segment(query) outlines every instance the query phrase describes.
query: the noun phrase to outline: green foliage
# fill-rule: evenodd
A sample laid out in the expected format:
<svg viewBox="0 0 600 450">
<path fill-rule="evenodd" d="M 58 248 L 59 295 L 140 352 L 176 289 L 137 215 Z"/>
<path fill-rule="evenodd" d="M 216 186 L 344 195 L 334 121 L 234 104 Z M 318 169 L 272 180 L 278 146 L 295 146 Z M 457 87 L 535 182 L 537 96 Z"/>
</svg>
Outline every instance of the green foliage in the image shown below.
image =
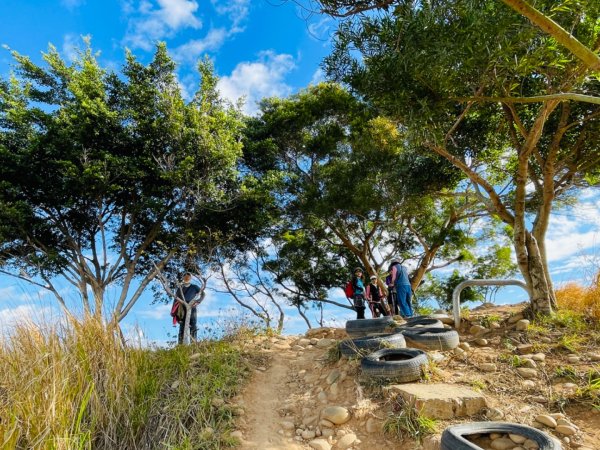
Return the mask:
<svg viewBox="0 0 600 450">
<path fill-rule="evenodd" d="M 208 60 L 199 64 L 202 83 L 190 103 L 184 100 L 175 74 L 175 63 L 169 58 L 165 44 L 158 44 L 151 63 L 144 65 L 129 53 L 120 75 L 101 67 L 89 45 L 71 65 L 64 61 L 52 45 L 44 57 L 45 66 L 38 66 L 27 57 L 13 52 L 17 67 L 10 79 L 0 81 L 0 262 L 2 269 L 27 279 L 41 279 L 44 286 L 60 273 L 79 291 L 86 309 L 102 315 L 105 289 L 120 282 L 124 289 L 112 312 L 122 320 L 138 297 L 140 292 L 127 296 L 132 277 L 139 276 L 143 286 L 153 279 L 154 265 L 166 264 L 176 251 L 193 251 L 186 237 L 197 228 L 192 225 L 209 207 L 222 200 L 227 187 L 236 177 L 236 163 L 241 153 L 240 136 L 242 125 L 239 114 L 221 101 L 216 90 L 216 79 Z M 93 291 L 93 300 L 86 294 Z"/>
<path fill-rule="evenodd" d="M 384 433 L 392 434 L 400 438 L 408 437 L 414 439 L 419 442 L 427 435 L 436 433 L 438 424 L 436 420 L 422 415 L 412 406 L 398 400 L 394 413 L 391 413 L 384 423 L 383 427 Z"/>
<path fill-rule="evenodd" d="M 501 321 L 502 317 L 498 315 L 494 314 L 490 314 L 485 316 L 480 319 L 480 324 L 488 329 L 492 323 L 497 323 Z"/>
</svg>

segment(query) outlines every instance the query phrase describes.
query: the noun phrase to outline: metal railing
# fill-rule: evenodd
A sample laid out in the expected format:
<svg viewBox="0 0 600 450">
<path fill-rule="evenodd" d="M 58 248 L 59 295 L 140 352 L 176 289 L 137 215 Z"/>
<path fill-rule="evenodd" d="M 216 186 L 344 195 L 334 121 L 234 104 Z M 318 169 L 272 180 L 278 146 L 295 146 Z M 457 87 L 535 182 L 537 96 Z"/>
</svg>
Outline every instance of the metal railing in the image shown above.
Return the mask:
<svg viewBox="0 0 600 450">
<path fill-rule="evenodd" d="M 524 282 L 517 280 L 479 279 L 478 280 L 467 280 L 462 282 L 456 286 L 452 294 L 453 308 L 453 315 L 455 324 L 455 328 L 459 329 L 460 323 L 460 294 L 463 289 L 470 286 L 498 286 L 513 285 L 522 287 L 528 294 L 531 298 L 531 294 L 528 288 Z"/>
</svg>

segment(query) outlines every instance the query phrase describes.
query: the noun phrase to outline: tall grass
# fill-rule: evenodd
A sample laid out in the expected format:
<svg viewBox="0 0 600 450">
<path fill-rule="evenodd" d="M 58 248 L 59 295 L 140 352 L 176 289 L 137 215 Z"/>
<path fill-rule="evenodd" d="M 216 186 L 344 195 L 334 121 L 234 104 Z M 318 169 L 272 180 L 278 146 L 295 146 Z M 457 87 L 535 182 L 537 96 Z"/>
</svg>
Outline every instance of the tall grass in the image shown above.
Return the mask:
<svg viewBox="0 0 600 450">
<path fill-rule="evenodd" d="M 0 448 L 70 449 L 140 449 L 169 448 L 173 449 L 222 448 L 235 443 L 230 437 L 232 413 L 226 406 L 215 407 L 214 397 L 227 399 L 235 394 L 245 371 L 239 351 L 234 343 L 223 340 L 166 350 L 157 350 L 123 347 L 117 332 L 99 321 L 89 317 L 80 323 L 58 326 L 19 325 L 0 345 Z"/>
<path fill-rule="evenodd" d="M 595 280 L 591 285 L 586 287 L 575 283 L 569 283 L 557 290 L 556 293 L 559 308 L 568 310 L 579 313 L 600 322 L 600 271 L 596 276 Z"/>
</svg>

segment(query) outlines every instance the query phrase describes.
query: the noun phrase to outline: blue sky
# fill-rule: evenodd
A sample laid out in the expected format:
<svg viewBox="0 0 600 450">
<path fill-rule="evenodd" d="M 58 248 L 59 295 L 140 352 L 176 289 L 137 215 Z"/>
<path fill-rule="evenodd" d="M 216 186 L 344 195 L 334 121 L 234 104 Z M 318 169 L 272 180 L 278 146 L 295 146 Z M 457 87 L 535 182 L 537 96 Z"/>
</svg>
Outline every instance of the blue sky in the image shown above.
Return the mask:
<svg viewBox="0 0 600 450">
<path fill-rule="evenodd" d="M 82 41 L 82 36 L 90 36 L 93 48 L 101 52 L 100 60 L 104 65 L 118 70 L 124 58 L 125 48 L 129 48 L 143 61 L 150 61 L 155 41 L 164 40 L 178 64 L 178 76 L 183 90 L 189 95 L 193 93 L 198 80 L 195 70 L 195 62 L 205 54 L 210 56 L 220 77 L 219 89 L 223 95 L 234 102 L 240 97 L 246 97 L 245 112 L 251 114 L 256 111 L 256 101 L 267 96 L 285 96 L 321 79 L 319 64 L 329 50 L 329 39 L 335 24 L 332 20 L 315 15 L 311 16 L 297 7 L 293 1 L 277 0 L 232 0 L 228 1 L 204 0 L 46 0 L 1 0 L 0 5 L 0 44 L 32 57 L 34 61 L 41 61 L 41 54 L 51 42 L 67 58 L 72 58 Z M 591 190 L 583 193 L 579 206 L 555 213 L 552 218 L 547 241 L 550 264 L 556 285 L 572 280 L 589 281 L 594 270 L 600 268 L 600 196 Z M 50 317 L 58 315 L 55 302 L 50 295 L 7 277 L 0 277 L 0 325 L 7 325 L 32 310 L 36 317 Z M 143 296 L 125 321 L 125 329 L 130 335 L 137 324 L 146 339 L 164 342 L 174 330 L 170 324 L 169 305 L 151 305 L 151 294 Z M 204 324 L 221 326 L 241 315 L 228 298 L 210 291 L 198 314 Z M 516 289 L 504 288 L 497 297 L 499 302 L 524 301 L 524 294 Z M 343 324 L 353 313 L 334 308 L 326 308 L 325 319 Z M 285 332 L 303 332 L 303 322 L 289 309 Z M 7 76 L 10 70 L 11 58 L 8 50 L 0 48 L 0 75 Z M 331 298 L 344 302 L 341 288 L 331 292 Z M 67 293 L 75 303 L 76 295 Z M 317 312 L 309 312 L 312 319 Z"/>
<path fill-rule="evenodd" d="M 39 61 L 41 52 L 51 43 L 68 58 L 73 56 L 83 36 L 91 36 L 93 48 L 101 52 L 101 62 L 110 67 L 119 68 L 124 58 L 125 48 L 129 48 L 143 61 L 149 61 L 156 41 L 165 41 L 179 65 L 179 76 L 184 92 L 193 93 L 197 82 L 195 64 L 206 53 L 212 58 L 221 80 L 220 88 L 224 96 L 234 100 L 242 96 L 247 96 L 246 112 L 255 111 L 255 101 L 265 96 L 289 94 L 319 77 L 319 63 L 329 50 L 328 39 L 334 23 L 329 19 L 318 16 L 307 17 L 307 12 L 300 9 L 292 1 L 278 0 L 105 0 L 3 0 L 0 4 L 2 23 L 0 30 L 0 43 Z M 10 53 L 3 49 L 0 53 L 0 73 L 7 75 L 11 61 Z"/>
</svg>

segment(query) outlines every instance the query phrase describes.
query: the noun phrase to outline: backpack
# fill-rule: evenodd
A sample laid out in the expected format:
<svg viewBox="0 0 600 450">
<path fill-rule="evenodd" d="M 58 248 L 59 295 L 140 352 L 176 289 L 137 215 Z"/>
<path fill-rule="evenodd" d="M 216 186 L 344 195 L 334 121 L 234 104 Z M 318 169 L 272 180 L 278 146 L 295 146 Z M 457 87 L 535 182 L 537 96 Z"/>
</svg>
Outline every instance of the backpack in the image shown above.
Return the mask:
<svg viewBox="0 0 600 450">
<path fill-rule="evenodd" d="M 351 299 L 354 295 L 354 289 L 352 281 L 348 281 L 345 286 L 344 288 L 344 292 L 347 298 Z"/>
</svg>

